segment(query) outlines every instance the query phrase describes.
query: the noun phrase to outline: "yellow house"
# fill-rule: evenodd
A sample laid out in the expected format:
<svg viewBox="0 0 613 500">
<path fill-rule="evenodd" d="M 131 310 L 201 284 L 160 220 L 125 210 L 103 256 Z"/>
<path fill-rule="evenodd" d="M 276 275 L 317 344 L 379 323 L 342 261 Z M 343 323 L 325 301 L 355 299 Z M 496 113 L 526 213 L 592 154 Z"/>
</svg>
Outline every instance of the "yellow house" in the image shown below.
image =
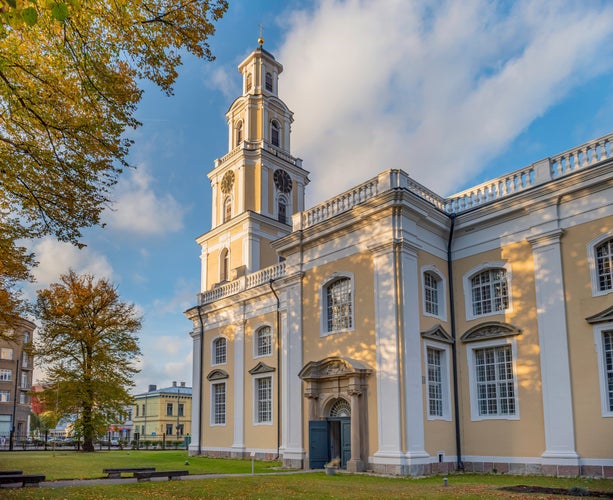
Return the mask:
<svg viewBox="0 0 613 500">
<path fill-rule="evenodd" d="M 134 396 L 134 405 L 132 413 L 133 423 L 132 434 L 134 439 L 157 441 L 165 439 L 175 439 L 180 440 L 191 433 L 192 399 L 192 387 L 186 387 L 185 382 L 173 382 L 171 387 L 157 389 L 157 385 L 150 385 L 148 391 Z"/>
<path fill-rule="evenodd" d="M 244 90 L 228 109 L 228 152 L 208 174 L 212 188 L 212 228 L 196 240 L 201 245 L 201 288 L 197 304 L 185 313 L 192 322 L 194 399 L 191 455 L 279 457 L 287 467 L 319 468 L 337 456 L 343 468 L 413 475 L 459 470 L 613 477 L 613 133 L 452 196 L 443 197 L 414 181 L 402 170 L 390 169 L 313 208 L 303 207 L 308 173 L 290 152 L 292 114 L 278 96 L 282 65 L 260 45 L 239 66 Z"/>
</svg>

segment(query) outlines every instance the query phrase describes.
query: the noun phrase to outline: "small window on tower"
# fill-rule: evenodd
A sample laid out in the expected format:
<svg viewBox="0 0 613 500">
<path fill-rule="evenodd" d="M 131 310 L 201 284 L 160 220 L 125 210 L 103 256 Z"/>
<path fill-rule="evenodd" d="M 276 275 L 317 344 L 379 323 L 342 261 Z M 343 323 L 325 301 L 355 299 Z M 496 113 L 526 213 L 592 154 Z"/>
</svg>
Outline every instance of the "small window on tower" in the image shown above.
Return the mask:
<svg viewBox="0 0 613 500">
<path fill-rule="evenodd" d="M 271 126 L 271 143 L 275 146 L 279 147 L 280 145 L 280 128 L 278 122 L 274 121 L 272 121 Z"/>
<path fill-rule="evenodd" d="M 232 215 L 232 206 L 231 197 L 228 196 L 224 201 L 224 222 L 228 222 L 231 219 Z"/>
<path fill-rule="evenodd" d="M 272 74 L 268 72 L 267 72 L 265 76 L 265 84 L 266 90 L 273 92 L 273 83 Z"/>
<path fill-rule="evenodd" d="M 243 141 L 243 123 L 244 122 L 240 121 L 237 123 L 236 130 L 236 146 L 240 146 Z"/>
<path fill-rule="evenodd" d="M 246 90 L 247 92 L 251 90 L 252 86 L 252 74 L 250 73 L 248 73 L 246 77 Z"/>
<path fill-rule="evenodd" d="M 284 224 L 287 224 L 287 203 L 285 199 L 286 198 L 280 197 L 278 201 L 278 221 Z"/>
</svg>

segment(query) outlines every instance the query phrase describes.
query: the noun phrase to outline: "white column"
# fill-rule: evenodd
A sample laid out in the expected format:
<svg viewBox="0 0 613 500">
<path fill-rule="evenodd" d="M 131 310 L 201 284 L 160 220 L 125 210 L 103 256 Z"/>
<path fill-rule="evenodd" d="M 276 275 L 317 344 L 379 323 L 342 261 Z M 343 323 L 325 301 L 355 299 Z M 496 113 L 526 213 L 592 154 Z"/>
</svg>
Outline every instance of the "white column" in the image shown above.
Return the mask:
<svg viewBox="0 0 613 500">
<path fill-rule="evenodd" d="M 378 413 L 378 449 L 374 454 L 375 462 L 400 464 L 404 462 L 404 455 L 402 451 L 402 432 L 401 389 L 399 377 L 400 371 L 400 365 L 398 339 L 398 328 L 399 324 L 396 289 L 394 256 L 393 244 L 382 248 L 376 249 L 373 257 L 374 265 L 376 360 L 377 403 Z"/>
<path fill-rule="evenodd" d="M 403 336 L 403 375 L 405 414 L 406 456 L 410 459 L 409 463 L 414 463 L 429 456 L 425 451 L 424 424 L 424 414 L 422 388 L 420 318 L 418 287 L 420 282 L 418 269 L 417 254 L 412 250 L 402 246 L 401 255 L 402 278 Z"/>
<path fill-rule="evenodd" d="M 244 361 L 245 329 L 244 322 L 242 320 L 234 324 L 234 374 L 233 378 L 234 404 L 233 420 L 234 424 L 234 440 L 232 446 L 233 453 L 241 454 L 244 450 Z"/>
<path fill-rule="evenodd" d="M 575 448 L 573 414 L 565 301 L 560 244 L 561 230 L 555 230 L 528 240 L 533 247 L 538 326 L 540 350 L 541 380 L 542 390 L 546 449 L 542 456 L 548 462 L 560 464 L 560 459 L 565 459 L 565 463 L 578 466 L 578 457 Z"/>
<path fill-rule="evenodd" d="M 284 463 L 299 465 L 305 457 L 302 439 L 303 425 L 303 399 L 302 380 L 297 376 L 303 365 L 302 352 L 302 305 L 300 284 L 296 283 L 286 287 L 287 309 L 282 311 L 280 324 L 281 330 L 281 346 L 281 362 L 279 382 L 281 386 L 281 421 L 276 424 L 281 425 L 282 431 L 281 449 Z"/>
<path fill-rule="evenodd" d="M 201 377 L 201 346 L 202 338 L 199 326 L 192 331 L 191 335 L 193 340 L 192 385 L 192 390 L 191 441 L 189 447 L 189 454 L 194 455 L 198 453 L 199 447 L 204 447 L 204 443 L 200 443 L 201 427 L 203 423 L 200 413 L 200 390 L 202 382 Z"/>
</svg>

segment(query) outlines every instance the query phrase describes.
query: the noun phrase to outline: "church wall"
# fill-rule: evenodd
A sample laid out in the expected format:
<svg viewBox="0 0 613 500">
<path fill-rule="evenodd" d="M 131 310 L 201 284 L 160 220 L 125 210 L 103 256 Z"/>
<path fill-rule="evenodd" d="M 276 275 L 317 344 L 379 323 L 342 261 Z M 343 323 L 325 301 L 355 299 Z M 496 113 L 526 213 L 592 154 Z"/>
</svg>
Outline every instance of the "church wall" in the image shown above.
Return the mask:
<svg viewBox="0 0 613 500">
<path fill-rule="evenodd" d="M 567 228 L 561 238 L 562 256 L 565 283 L 571 378 L 574 412 L 574 421 L 577 452 L 580 456 L 592 459 L 611 459 L 613 455 L 613 442 L 609 439 L 603 439 L 603 436 L 613 436 L 613 417 L 602 417 L 597 354 L 595 346 L 593 326 L 587 322 L 586 318 L 603 311 L 613 303 L 613 293 L 593 297 L 587 251 L 587 244 L 599 235 L 608 233 L 613 235 L 613 215 L 605 218 Z"/>
<path fill-rule="evenodd" d="M 530 243 L 520 242 L 454 261 L 454 291 L 456 302 L 456 322 L 458 342 L 458 373 L 461 407 L 460 411 L 463 447 L 463 453 L 466 461 L 472 461 L 471 457 L 497 457 L 533 458 L 540 457 L 545 448 L 539 353 L 538 329 L 535 303 L 534 264 Z M 471 412 L 471 396 L 472 390 L 469 386 L 469 369 L 467 355 L 472 346 L 459 339 L 472 327 L 487 321 L 496 321 L 508 323 L 520 329 L 522 333 L 509 339 L 516 345 L 513 354 L 518 395 L 518 416 L 490 418 L 476 421 Z M 465 306 L 466 300 L 463 287 L 463 276 L 484 263 L 504 261 L 511 265 L 511 283 L 512 309 L 502 313 L 467 321 Z"/>
<path fill-rule="evenodd" d="M 371 453 L 377 449 L 377 400 L 376 377 L 374 372 L 377 368 L 376 363 L 375 324 L 373 277 L 374 270 L 370 252 L 362 252 L 311 268 L 306 272 L 303 281 L 303 366 L 312 361 L 317 361 L 332 356 L 348 357 L 362 362 L 372 369 L 373 373 L 368 379 L 367 393 L 368 409 L 368 448 Z M 354 328 L 350 331 L 321 336 L 321 287 L 333 273 L 353 273 L 354 309 Z M 304 442 L 308 444 L 308 418 L 304 420 Z"/>
<path fill-rule="evenodd" d="M 245 163 L 243 169 L 243 174 L 245 177 L 245 189 L 244 210 L 250 210 L 257 211 L 256 200 L 260 199 L 259 190 L 259 185 L 256 181 L 256 170 L 254 165 Z"/>
<path fill-rule="evenodd" d="M 449 283 L 446 260 L 421 250 L 418 254 L 418 265 L 421 281 L 418 287 L 419 291 L 420 313 L 420 332 L 427 331 L 440 324 L 448 334 L 452 333 L 449 321 L 450 315 L 448 300 L 448 289 Z M 421 344 L 422 376 L 424 419 L 424 431 L 425 451 L 431 456 L 436 458 L 441 451 L 447 457 L 456 455 L 454 412 L 452 386 L 451 351 L 449 347 L 447 378 L 449 393 L 449 419 L 436 419 L 428 417 L 428 398 L 426 345 L 432 345 L 440 348 L 447 344 L 439 344 L 422 338 Z M 432 265 L 445 281 L 445 289 L 441 291 L 445 296 L 445 310 L 442 316 L 446 318 L 446 322 L 440 318 L 429 316 L 424 313 L 423 272 L 424 268 L 430 269 Z"/>
</svg>

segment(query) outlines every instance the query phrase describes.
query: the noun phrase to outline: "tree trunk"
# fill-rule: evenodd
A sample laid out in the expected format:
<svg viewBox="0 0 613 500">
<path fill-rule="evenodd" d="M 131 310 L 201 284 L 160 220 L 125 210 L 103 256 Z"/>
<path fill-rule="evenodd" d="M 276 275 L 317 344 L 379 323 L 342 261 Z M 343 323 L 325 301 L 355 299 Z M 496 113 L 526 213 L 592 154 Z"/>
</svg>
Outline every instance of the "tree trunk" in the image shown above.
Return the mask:
<svg viewBox="0 0 613 500">
<path fill-rule="evenodd" d="M 83 410 L 82 422 L 83 430 L 83 452 L 95 452 L 94 441 L 94 430 L 92 420 L 92 411 L 91 407 L 84 407 Z"/>
</svg>

